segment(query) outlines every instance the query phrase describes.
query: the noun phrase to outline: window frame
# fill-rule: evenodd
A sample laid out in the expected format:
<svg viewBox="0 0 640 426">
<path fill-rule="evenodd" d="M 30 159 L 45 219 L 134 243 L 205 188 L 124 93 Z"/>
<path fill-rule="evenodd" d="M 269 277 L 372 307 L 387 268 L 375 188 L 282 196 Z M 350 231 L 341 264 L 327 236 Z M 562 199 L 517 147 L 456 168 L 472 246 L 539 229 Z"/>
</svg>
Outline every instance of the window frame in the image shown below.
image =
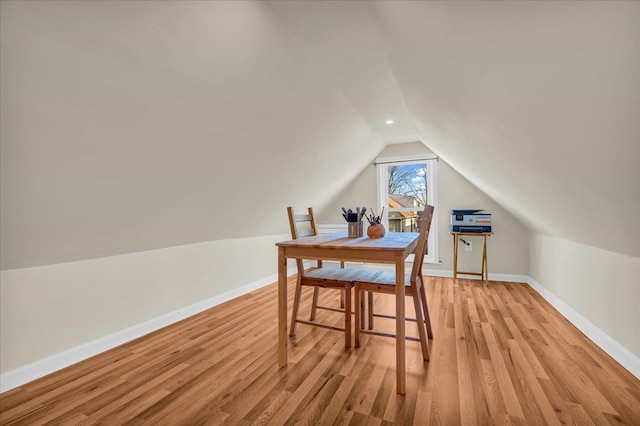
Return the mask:
<svg viewBox="0 0 640 426">
<path fill-rule="evenodd" d="M 375 160 L 377 179 L 377 203 L 378 207 L 377 212 L 381 211 L 383 206 L 385 206 L 385 213 L 382 219 L 382 222 L 386 229 L 389 229 L 388 216 L 388 167 L 394 165 L 427 164 L 427 203 L 435 207 L 428 239 L 428 250 L 424 257 L 423 264 L 440 264 L 438 240 L 438 217 L 437 194 L 438 185 L 437 180 L 437 171 L 438 157 L 434 154 L 422 154 L 416 155 L 389 157 L 380 157 Z M 421 211 L 421 208 L 398 208 L 393 211 Z M 411 254 L 406 260 L 413 261 L 415 255 Z"/>
</svg>

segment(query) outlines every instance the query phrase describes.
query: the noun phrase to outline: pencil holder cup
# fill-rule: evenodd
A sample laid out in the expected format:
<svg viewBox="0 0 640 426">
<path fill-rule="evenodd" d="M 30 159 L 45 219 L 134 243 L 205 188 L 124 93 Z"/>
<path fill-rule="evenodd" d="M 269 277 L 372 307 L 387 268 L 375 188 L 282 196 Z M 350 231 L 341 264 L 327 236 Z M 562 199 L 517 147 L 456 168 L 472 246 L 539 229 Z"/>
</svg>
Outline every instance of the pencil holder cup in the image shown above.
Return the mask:
<svg viewBox="0 0 640 426">
<path fill-rule="evenodd" d="M 348 222 L 348 237 L 351 238 L 356 238 L 359 236 L 358 233 L 358 222 Z"/>
</svg>

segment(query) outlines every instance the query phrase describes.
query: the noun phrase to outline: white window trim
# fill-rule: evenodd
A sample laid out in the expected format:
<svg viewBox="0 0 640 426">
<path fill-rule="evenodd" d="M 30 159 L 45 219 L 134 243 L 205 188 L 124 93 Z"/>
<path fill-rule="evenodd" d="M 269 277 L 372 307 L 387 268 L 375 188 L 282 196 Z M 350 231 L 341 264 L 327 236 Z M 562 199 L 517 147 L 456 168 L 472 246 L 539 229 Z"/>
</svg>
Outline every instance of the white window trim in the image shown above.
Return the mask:
<svg viewBox="0 0 640 426">
<path fill-rule="evenodd" d="M 377 169 L 377 210 L 378 214 L 382 211 L 382 207 L 387 205 L 388 195 L 388 185 L 385 183 L 388 181 L 387 170 L 387 164 L 400 163 L 404 165 L 417 164 L 421 164 L 426 161 L 430 161 L 428 169 L 428 181 L 431 182 L 431 191 L 427 191 L 427 203 L 435 207 L 428 242 L 428 252 L 424 258 L 423 264 L 437 264 L 441 263 L 439 257 L 437 192 L 438 188 L 437 175 L 437 163 L 438 157 L 433 154 L 428 154 L 424 155 L 417 155 L 376 158 L 375 162 Z M 385 214 L 382 221 L 386 229 L 389 229 L 388 218 L 388 214 Z M 407 208 L 403 208 L 398 211 L 415 211 L 415 209 Z M 414 255 L 410 255 L 406 260 L 413 261 Z"/>
</svg>

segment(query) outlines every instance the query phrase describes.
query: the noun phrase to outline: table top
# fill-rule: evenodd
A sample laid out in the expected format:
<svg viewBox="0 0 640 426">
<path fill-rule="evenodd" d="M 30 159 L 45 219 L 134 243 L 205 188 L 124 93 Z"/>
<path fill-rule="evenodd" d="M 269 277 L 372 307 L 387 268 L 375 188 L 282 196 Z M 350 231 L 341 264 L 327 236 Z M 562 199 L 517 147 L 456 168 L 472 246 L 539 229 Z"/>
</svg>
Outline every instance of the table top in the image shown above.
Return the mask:
<svg viewBox="0 0 640 426">
<path fill-rule="evenodd" d="M 417 242 L 419 234 L 412 232 L 387 232 L 383 238 L 370 238 L 367 236 L 356 238 L 349 238 L 346 231 L 331 233 L 299 238 L 299 239 L 280 242 L 275 244 L 279 247 L 290 248 L 288 247 L 303 248 L 340 249 L 368 251 L 396 251 L 401 252 L 412 248 Z"/>
</svg>

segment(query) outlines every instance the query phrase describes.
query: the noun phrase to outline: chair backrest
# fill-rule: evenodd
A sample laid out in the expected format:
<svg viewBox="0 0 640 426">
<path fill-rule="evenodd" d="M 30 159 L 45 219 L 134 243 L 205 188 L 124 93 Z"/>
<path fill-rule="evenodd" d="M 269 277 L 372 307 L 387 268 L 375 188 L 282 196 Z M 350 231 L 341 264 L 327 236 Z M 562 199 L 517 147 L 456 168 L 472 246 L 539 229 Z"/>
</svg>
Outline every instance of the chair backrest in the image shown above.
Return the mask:
<svg viewBox="0 0 640 426">
<path fill-rule="evenodd" d="M 425 252 L 427 248 L 427 241 L 433 217 L 434 207 L 430 205 L 425 205 L 421 222 L 417 246 L 416 246 L 413 266 L 411 276 L 411 281 L 415 282 L 419 273 L 421 276 L 422 265 Z"/>
<path fill-rule="evenodd" d="M 301 237 L 309 236 L 313 236 L 317 235 L 317 231 L 313 214 L 313 210 L 310 206 L 308 209 L 308 214 L 302 214 L 298 215 L 294 213 L 293 207 L 287 207 L 288 214 L 290 227 L 291 231 L 292 239 L 297 239 Z M 309 229 L 301 229 L 298 224 L 302 223 L 309 223 Z"/>
<path fill-rule="evenodd" d="M 307 236 L 313 236 L 317 235 L 317 231 L 313 213 L 313 209 L 309 206 L 307 214 L 296 214 L 291 206 L 287 208 L 287 209 L 292 239 L 296 239 Z M 299 274 L 303 274 L 304 271 L 302 259 L 296 259 L 296 262 Z M 299 224 L 308 223 L 308 228 L 302 228 Z M 322 261 L 318 259 L 318 268 L 322 267 Z"/>
</svg>

